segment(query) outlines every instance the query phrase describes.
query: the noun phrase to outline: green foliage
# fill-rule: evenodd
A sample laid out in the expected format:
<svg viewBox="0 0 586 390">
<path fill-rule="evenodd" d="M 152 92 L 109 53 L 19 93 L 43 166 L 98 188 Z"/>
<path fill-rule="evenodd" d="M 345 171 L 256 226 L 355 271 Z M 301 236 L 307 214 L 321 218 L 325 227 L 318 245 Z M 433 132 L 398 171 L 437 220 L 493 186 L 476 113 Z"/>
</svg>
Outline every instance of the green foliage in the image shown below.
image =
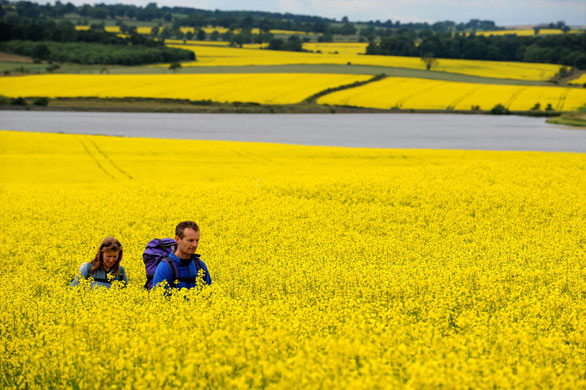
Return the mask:
<svg viewBox="0 0 586 390">
<path fill-rule="evenodd" d="M 26 100 L 22 97 L 18 97 L 16 98 L 12 98 L 11 101 L 11 105 L 24 106 L 28 105 L 27 104 Z"/>
<path fill-rule="evenodd" d="M 49 98 L 45 97 L 38 97 L 33 100 L 33 105 L 38 106 L 47 106 L 49 103 Z"/>
<path fill-rule="evenodd" d="M 50 56 L 51 53 L 49 47 L 44 43 L 40 43 L 35 45 L 32 51 L 32 55 L 31 55 L 34 59 L 47 60 Z"/>
<path fill-rule="evenodd" d="M 177 70 L 182 68 L 182 67 L 181 63 L 177 62 L 170 63 L 169 70 L 172 70 L 174 72 L 178 71 Z"/>
<path fill-rule="evenodd" d="M 330 27 L 329 32 L 333 34 L 350 35 L 356 34 L 358 32 L 357 31 L 355 27 L 352 23 L 345 22 L 342 26 L 338 27 Z"/>
<path fill-rule="evenodd" d="M 486 37 L 482 36 L 446 33 L 418 32 L 407 30 L 397 32 L 392 32 L 382 37 L 380 44 L 373 41 L 367 47 L 366 54 L 379 55 L 412 56 L 422 57 L 427 53 L 434 53 L 436 58 L 468 59 L 483 60 L 531 62 L 559 64 L 586 70 L 586 34 L 570 34 L 534 37 L 524 37 L 512 35 Z M 567 68 L 564 72 L 570 72 Z"/>
<path fill-rule="evenodd" d="M 60 65 L 58 64 L 52 64 L 50 65 L 46 68 L 47 72 L 51 72 L 50 73 L 55 71 L 56 70 L 60 68 Z"/>
<path fill-rule="evenodd" d="M 510 114 L 510 111 L 503 105 L 499 103 L 500 104 L 495 105 L 491 110 L 490 113 L 494 115 L 505 115 Z"/>
<path fill-rule="evenodd" d="M 438 66 L 436 65 L 440 62 L 435 58 L 434 53 L 426 53 L 421 57 L 421 61 L 424 62 L 427 71 L 430 71 L 433 66 Z"/>
<path fill-rule="evenodd" d="M 327 33 L 323 35 L 318 37 L 318 42 L 332 42 L 334 41 L 333 36 L 331 33 Z"/>
<path fill-rule="evenodd" d="M 85 64 L 137 65 L 155 63 L 173 62 L 187 60 L 195 61 L 195 56 L 192 51 L 174 48 L 162 47 L 152 47 L 129 45 L 108 45 L 92 43 L 57 42 L 44 41 L 40 44 L 48 47 L 49 53 L 46 59 L 58 62 L 65 62 Z M 27 56 L 32 56 L 39 45 L 39 42 L 27 41 L 10 41 L 0 43 L 0 51 L 2 51 Z"/>
<path fill-rule="evenodd" d="M 271 50 L 296 51 L 305 51 L 302 47 L 303 43 L 300 38 L 296 35 L 292 35 L 287 41 L 279 38 L 274 38 L 269 42 L 268 49 Z"/>
</svg>

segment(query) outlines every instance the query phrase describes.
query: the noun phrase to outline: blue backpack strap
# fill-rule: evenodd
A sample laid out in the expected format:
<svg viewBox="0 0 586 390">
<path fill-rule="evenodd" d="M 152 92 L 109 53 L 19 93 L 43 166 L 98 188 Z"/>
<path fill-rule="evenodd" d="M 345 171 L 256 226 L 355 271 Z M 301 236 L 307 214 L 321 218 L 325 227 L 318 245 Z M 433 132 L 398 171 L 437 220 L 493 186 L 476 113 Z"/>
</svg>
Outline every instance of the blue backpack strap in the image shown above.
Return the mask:
<svg viewBox="0 0 586 390">
<path fill-rule="evenodd" d="M 164 261 L 168 264 L 172 271 L 172 280 L 170 284 L 171 287 L 175 288 L 176 286 L 175 280 L 177 280 L 179 275 L 179 273 L 173 260 L 169 257 L 165 257 L 162 261 Z"/>
<path fill-rule="evenodd" d="M 203 269 L 203 266 L 201 262 L 200 256 L 199 254 L 195 254 L 194 257 L 194 261 L 198 274 L 199 272 L 199 271 Z"/>
</svg>

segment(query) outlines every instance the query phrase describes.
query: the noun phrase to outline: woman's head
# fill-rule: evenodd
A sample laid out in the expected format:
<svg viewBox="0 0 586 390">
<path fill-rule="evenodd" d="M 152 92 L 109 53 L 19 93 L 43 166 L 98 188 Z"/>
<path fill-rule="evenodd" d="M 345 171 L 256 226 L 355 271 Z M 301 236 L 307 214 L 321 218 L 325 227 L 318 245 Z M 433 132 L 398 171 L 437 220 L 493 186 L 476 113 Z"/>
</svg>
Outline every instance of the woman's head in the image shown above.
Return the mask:
<svg viewBox="0 0 586 390">
<path fill-rule="evenodd" d="M 122 246 L 118 240 L 112 237 L 108 236 L 102 242 L 92 262 L 91 273 L 101 266 L 107 270 L 112 270 L 114 274 L 118 274 L 123 254 L 123 250 Z"/>
</svg>

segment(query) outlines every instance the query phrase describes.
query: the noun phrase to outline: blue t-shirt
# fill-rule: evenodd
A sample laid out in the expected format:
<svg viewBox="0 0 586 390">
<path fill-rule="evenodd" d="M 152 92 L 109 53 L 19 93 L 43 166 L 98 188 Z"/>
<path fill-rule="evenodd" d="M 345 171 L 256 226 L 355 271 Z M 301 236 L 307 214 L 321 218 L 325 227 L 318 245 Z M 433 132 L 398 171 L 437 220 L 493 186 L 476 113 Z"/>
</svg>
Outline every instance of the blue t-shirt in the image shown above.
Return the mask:
<svg viewBox="0 0 586 390">
<path fill-rule="evenodd" d="M 178 272 L 177 278 L 196 278 L 198 275 L 198 268 L 194 262 L 198 260 L 196 255 L 193 255 L 190 262 L 183 261 L 172 252 L 169 257 L 174 263 Z M 153 279 L 153 286 L 155 287 L 160 283 L 166 280 L 167 282 L 167 286 L 171 286 L 173 275 L 173 271 L 167 262 L 161 261 L 156 268 Z M 178 289 L 185 288 L 189 289 L 196 286 L 196 281 L 178 281 L 176 286 Z M 203 277 L 206 283 L 209 285 L 211 284 L 211 278 L 206 265 L 203 261 L 199 260 L 201 265 L 201 269 L 204 273 Z"/>
</svg>

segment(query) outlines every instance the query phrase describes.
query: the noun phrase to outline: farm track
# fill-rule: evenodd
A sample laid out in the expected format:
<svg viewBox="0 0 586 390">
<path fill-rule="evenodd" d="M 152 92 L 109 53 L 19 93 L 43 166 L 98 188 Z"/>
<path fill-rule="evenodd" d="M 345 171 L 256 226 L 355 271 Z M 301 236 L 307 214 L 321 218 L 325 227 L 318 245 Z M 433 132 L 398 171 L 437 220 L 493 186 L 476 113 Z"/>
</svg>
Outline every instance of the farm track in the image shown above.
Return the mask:
<svg viewBox="0 0 586 390">
<path fill-rule="evenodd" d="M 521 88 L 513 93 L 510 98 L 509 98 L 505 104 L 505 107 L 508 109 L 527 88 Z"/>
<path fill-rule="evenodd" d="M 93 140 L 90 140 L 90 144 L 93 146 L 94 152 L 92 152 L 91 148 L 83 141 L 82 137 L 78 137 L 79 140 L 83 147 L 85 151 L 95 163 L 96 165 L 104 174 L 112 179 L 118 179 L 122 175 L 131 180 L 134 178 L 126 172 L 121 168 L 105 153 L 101 150 Z M 112 166 L 117 173 L 113 172 L 112 169 L 107 169 L 108 166 Z"/>
<path fill-rule="evenodd" d="M 103 152 L 93 140 L 89 141 L 101 155 L 119 172 L 130 179 L 134 178 L 126 172 L 115 163 L 107 154 Z"/>
<path fill-rule="evenodd" d="M 472 90 L 460 96 L 452 101 L 446 108 L 447 110 L 452 111 L 454 110 L 457 105 L 465 99 L 474 94 L 478 92 L 478 89 L 474 89 L 476 90 Z"/>
<path fill-rule="evenodd" d="M 562 110 L 566 100 L 568 93 L 569 95 L 570 90 L 566 90 L 561 94 L 560 95 L 556 109 L 557 111 L 561 111 Z"/>
</svg>

